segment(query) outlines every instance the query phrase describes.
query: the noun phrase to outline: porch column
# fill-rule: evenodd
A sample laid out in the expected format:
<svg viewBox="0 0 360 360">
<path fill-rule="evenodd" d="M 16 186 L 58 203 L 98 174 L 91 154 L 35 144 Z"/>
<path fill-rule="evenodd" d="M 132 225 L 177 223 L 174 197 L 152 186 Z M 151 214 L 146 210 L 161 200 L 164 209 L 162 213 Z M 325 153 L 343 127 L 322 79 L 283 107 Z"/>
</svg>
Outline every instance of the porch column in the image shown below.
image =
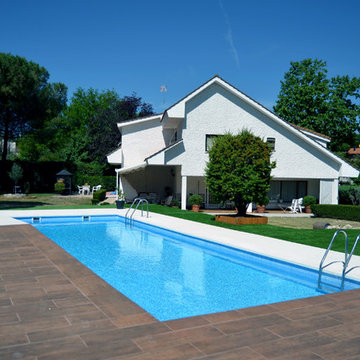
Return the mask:
<svg viewBox="0 0 360 360">
<path fill-rule="evenodd" d="M 181 189 L 181 208 L 182 210 L 186 210 L 187 191 L 187 176 L 182 176 Z"/>
</svg>

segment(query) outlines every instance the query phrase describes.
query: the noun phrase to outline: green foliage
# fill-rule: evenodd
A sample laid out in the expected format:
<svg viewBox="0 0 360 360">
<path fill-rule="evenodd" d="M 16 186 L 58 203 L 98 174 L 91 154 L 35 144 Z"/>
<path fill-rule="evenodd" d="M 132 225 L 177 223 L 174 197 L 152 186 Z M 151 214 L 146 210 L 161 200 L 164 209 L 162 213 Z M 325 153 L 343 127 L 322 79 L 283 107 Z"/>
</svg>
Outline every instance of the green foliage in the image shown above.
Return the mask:
<svg viewBox="0 0 360 360">
<path fill-rule="evenodd" d="M 206 182 L 209 189 L 219 202 L 234 201 L 240 215 L 245 215 L 248 203 L 254 202 L 260 204 L 265 202 L 270 185 L 271 175 L 271 170 L 276 166 L 275 162 L 270 162 L 271 149 L 269 145 L 248 131 L 244 130 L 237 135 L 227 134 L 217 137 L 209 153 L 209 161 L 206 168 Z"/>
<path fill-rule="evenodd" d="M 56 184 L 55 182 L 54 188 L 55 192 L 62 194 L 65 192 L 65 183 L 63 182 L 57 182 Z"/>
<path fill-rule="evenodd" d="M 202 196 L 195 194 L 194 194 L 189 197 L 188 201 L 190 205 L 201 205 L 203 203 L 203 199 Z"/>
<path fill-rule="evenodd" d="M 116 123 L 152 113 L 152 106 L 143 102 L 141 98 L 134 95 L 120 98 L 116 92 L 107 90 L 102 92 L 94 89 L 85 90 L 80 87 L 74 94 L 69 105 L 61 115 L 46 122 L 41 130 L 20 140 L 19 145 L 20 157 L 25 160 L 36 159 L 43 161 L 54 160 L 75 163 L 79 166 L 93 163 L 104 164 L 98 174 L 88 173 L 88 175 L 103 175 L 106 164 L 106 155 L 118 147 L 121 140 L 121 136 Z"/>
<path fill-rule="evenodd" d="M 73 184 L 81 186 L 87 183 L 93 186 L 101 185 L 103 187 L 101 188 L 110 189 L 115 189 L 116 183 L 116 177 L 114 176 L 104 176 L 96 175 L 92 176 L 77 174 Z"/>
<path fill-rule="evenodd" d="M 21 180 L 23 176 L 23 172 L 22 168 L 19 164 L 15 163 L 12 166 L 10 173 L 9 171 L 9 176 L 14 183 L 16 186 L 20 180 Z"/>
<path fill-rule="evenodd" d="M 310 206 L 314 204 L 316 204 L 316 202 L 317 202 L 315 197 L 310 195 L 304 197 L 303 202 L 304 206 Z"/>
<path fill-rule="evenodd" d="M 326 205 L 314 204 L 310 206 L 314 216 L 326 218 L 332 218 L 348 220 L 353 221 L 360 221 L 360 206 L 346 205 Z"/>
<path fill-rule="evenodd" d="M 181 205 L 180 201 L 176 199 L 172 201 L 172 206 L 177 207 L 179 208 Z"/>
<path fill-rule="evenodd" d="M 65 85 L 60 83 L 48 84 L 49 74 L 46 69 L 33 62 L 19 56 L 4 53 L 0 53 L 0 102 L 1 106 L 0 113 L 0 136 L 3 140 L 2 160 L 6 160 L 7 152 L 7 145 L 9 140 L 13 140 L 36 129 L 40 129 L 46 120 L 54 117 L 66 106 L 66 95 L 67 89 Z"/>
<path fill-rule="evenodd" d="M 353 205 L 360 205 L 360 187 L 353 187 L 350 189 L 350 193 L 349 195 Z"/>
<path fill-rule="evenodd" d="M 92 202 L 94 204 L 96 204 L 104 200 L 105 200 L 106 196 L 106 189 L 102 189 L 95 192 L 94 191 Z"/>
<path fill-rule="evenodd" d="M 291 62 L 290 69 L 284 76 L 284 80 L 281 83 L 281 88 L 276 105 L 274 107 L 274 112 L 281 117 L 290 122 L 324 134 L 330 136 L 332 140 L 330 144 L 331 149 L 335 150 L 348 149 L 354 142 L 356 133 L 359 129 L 359 124 L 360 106 L 357 100 L 360 95 L 360 78 L 345 76 L 337 76 L 328 80 L 327 73 L 326 62 L 316 59 L 306 59 L 299 62 Z"/>
<path fill-rule="evenodd" d="M 352 185 L 340 185 L 339 188 L 339 204 L 348 204 L 348 205 L 352 204 L 352 202 L 350 196 L 350 190 L 352 187 Z"/>
</svg>

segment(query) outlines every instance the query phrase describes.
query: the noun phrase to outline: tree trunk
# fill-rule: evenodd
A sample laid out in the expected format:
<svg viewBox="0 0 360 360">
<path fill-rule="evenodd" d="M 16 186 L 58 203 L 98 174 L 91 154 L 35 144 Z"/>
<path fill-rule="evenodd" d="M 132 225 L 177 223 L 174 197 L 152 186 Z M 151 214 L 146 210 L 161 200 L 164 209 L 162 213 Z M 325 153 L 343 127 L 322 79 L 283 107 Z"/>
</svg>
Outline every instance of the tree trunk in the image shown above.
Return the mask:
<svg viewBox="0 0 360 360">
<path fill-rule="evenodd" d="M 248 204 L 243 201 L 240 199 L 235 199 L 235 205 L 237 209 L 237 216 L 246 216 L 246 212 Z"/>
<path fill-rule="evenodd" d="M 9 136 L 9 123 L 6 119 L 5 121 L 5 125 L 4 132 L 3 142 L 2 157 L 2 161 L 5 162 L 7 157 L 7 152 Z"/>
</svg>

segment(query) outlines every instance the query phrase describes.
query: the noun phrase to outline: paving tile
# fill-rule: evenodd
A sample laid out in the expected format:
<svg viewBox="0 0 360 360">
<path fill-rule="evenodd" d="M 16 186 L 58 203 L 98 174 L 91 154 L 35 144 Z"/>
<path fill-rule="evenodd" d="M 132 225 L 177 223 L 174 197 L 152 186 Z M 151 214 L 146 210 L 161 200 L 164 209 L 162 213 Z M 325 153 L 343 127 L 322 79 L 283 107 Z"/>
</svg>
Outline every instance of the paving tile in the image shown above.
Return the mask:
<svg viewBox="0 0 360 360">
<path fill-rule="evenodd" d="M 276 335 L 270 332 L 265 329 L 259 328 L 261 329 L 253 329 L 249 330 L 230 336 L 224 336 L 221 338 L 217 338 L 215 342 L 214 339 L 206 339 L 199 341 L 191 341 L 192 344 L 198 349 L 207 355 L 221 352 L 255 344 L 272 341 L 280 338 Z"/>
<path fill-rule="evenodd" d="M 44 329 L 48 329 L 69 326 L 69 322 L 63 317 L 56 317 L 54 318 L 42 318 L 38 319 L 28 322 L 22 322 L 14 324 L 8 324 L 0 326 L 0 335 L 25 334 L 30 331 L 34 331 Z"/>
<path fill-rule="evenodd" d="M 210 323 L 205 318 L 201 316 L 196 316 L 198 317 L 191 317 L 174 320 L 167 321 L 163 322 L 172 329 L 177 330 L 186 328 L 190 328 L 200 326 L 207 325 Z"/>
<path fill-rule="evenodd" d="M 213 327 L 214 326 L 206 326 L 169 332 L 161 334 L 137 338 L 133 338 L 133 340 L 141 349 L 145 351 L 154 350 L 171 346 L 174 346 L 190 342 L 205 340 L 218 341 L 224 337 L 223 333 L 222 333 Z"/>
<path fill-rule="evenodd" d="M 309 333 L 291 337 L 286 338 L 282 338 L 274 341 L 251 345 L 250 348 L 257 352 L 261 354 L 268 359 L 274 359 L 277 357 L 283 356 L 287 354 L 289 359 L 292 359 L 291 354 L 299 352 L 306 350 L 308 351 L 312 351 L 318 355 L 319 355 L 317 351 L 320 346 L 323 345 L 334 343 L 334 339 L 332 337 L 326 336 L 316 332 L 309 332 Z"/>
<path fill-rule="evenodd" d="M 0 348 L 0 359 L 23 359 L 24 357 L 35 356 L 39 357 L 43 355 L 52 356 L 56 354 L 60 355 L 61 353 L 66 351 L 73 350 L 86 349 L 86 348 L 81 340 L 78 336 L 66 338 L 54 341 L 43 342 L 39 343 L 13 346 L 6 348 Z"/>
<path fill-rule="evenodd" d="M 19 322 L 19 318 L 17 314 L 18 313 L 12 312 L 8 312 L 0 314 L 0 326 L 2 326 L 6 324 L 12 324 L 17 323 Z"/>
<path fill-rule="evenodd" d="M 206 356 L 201 358 L 201 360 L 265 360 L 264 356 L 247 347 L 243 347 L 238 349 L 212 355 Z"/>
<path fill-rule="evenodd" d="M 218 323 L 236 320 L 242 318 L 247 317 L 245 314 L 239 311 L 229 311 L 225 312 L 215 313 L 204 315 L 202 315 L 202 318 L 212 323 Z"/>
<path fill-rule="evenodd" d="M 133 357 L 132 359 L 137 360 L 181 360 L 192 359 L 200 357 L 202 354 L 190 344 L 184 344 L 169 348 L 159 350 L 147 352 Z"/>
<path fill-rule="evenodd" d="M 338 342 L 334 342 L 323 346 L 319 346 L 316 350 L 316 353 L 327 360 L 346 359 L 349 357 L 359 356 L 360 352 L 360 337 L 356 337 L 358 338 L 354 338 L 347 340 L 343 340 L 340 347 Z"/>
<path fill-rule="evenodd" d="M 144 313 L 137 314 L 131 315 L 127 315 L 115 318 L 111 318 L 112 322 L 119 328 L 132 326 L 150 323 L 156 322 L 157 321 L 154 317 L 149 314 L 144 312 Z"/>
<path fill-rule="evenodd" d="M 103 342 L 107 342 L 116 341 L 120 338 L 125 339 L 129 339 L 141 337 L 147 335 L 151 335 L 158 334 L 170 331 L 170 329 L 162 323 L 156 321 L 156 323 L 141 325 L 113 330 L 100 332 L 96 334 L 81 335 L 81 337 L 85 342 L 88 346 L 92 346 L 97 345 Z"/>
<path fill-rule="evenodd" d="M 359 310 L 355 312 L 354 309 L 347 309 L 342 311 L 334 312 L 328 316 L 339 321 L 343 323 L 351 323 L 356 322 L 359 320 L 357 316 L 354 316 L 354 313 L 359 313 L 360 309 L 359 307 Z"/>
<path fill-rule="evenodd" d="M 322 303 L 309 306 L 292 310 L 282 312 L 281 315 L 289 319 L 295 320 L 314 317 L 314 316 L 325 315 L 329 315 L 333 313 L 334 311 L 338 311 L 339 307 L 334 303 L 330 302 L 326 303 Z"/>
<path fill-rule="evenodd" d="M 108 319 L 96 321 L 83 322 L 73 325 L 69 325 L 59 328 L 52 328 L 44 330 L 30 331 L 27 333 L 28 337 L 31 342 L 37 342 L 42 341 L 62 338 L 76 335 L 80 335 L 105 330 L 111 330 L 116 328 L 114 324 Z"/>
<path fill-rule="evenodd" d="M 4 335 L 0 336 L 0 347 L 11 346 L 25 344 L 29 343 L 29 340 L 26 335 L 23 335 L 18 334 L 14 335 Z"/>
<path fill-rule="evenodd" d="M 341 324 L 342 323 L 327 316 L 323 316 L 321 317 L 315 317 L 298 320 L 294 320 L 286 323 L 270 326 L 266 327 L 271 331 L 283 337 L 306 333 L 307 332 L 334 326 Z"/>
<path fill-rule="evenodd" d="M 274 313 L 275 312 L 277 312 L 277 309 L 276 309 L 270 305 L 261 305 L 263 306 L 259 306 L 241 309 L 237 311 L 239 312 L 246 315 L 247 316 L 256 316 Z"/>
<path fill-rule="evenodd" d="M 337 340 L 340 341 L 355 338 L 359 336 L 360 332 L 360 319 L 358 319 L 357 322 L 343 324 L 333 327 L 321 329 L 320 332 L 325 335 L 331 336 Z"/>
<path fill-rule="evenodd" d="M 220 324 L 216 324 L 215 327 L 226 334 L 231 334 L 251 329 L 261 327 L 265 327 L 270 326 L 274 324 L 286 324 L 291 322 L 287 319 L 286 319 L 278 314 L 270 314 L 266 315 L 246 318 Z"/>
</svg>

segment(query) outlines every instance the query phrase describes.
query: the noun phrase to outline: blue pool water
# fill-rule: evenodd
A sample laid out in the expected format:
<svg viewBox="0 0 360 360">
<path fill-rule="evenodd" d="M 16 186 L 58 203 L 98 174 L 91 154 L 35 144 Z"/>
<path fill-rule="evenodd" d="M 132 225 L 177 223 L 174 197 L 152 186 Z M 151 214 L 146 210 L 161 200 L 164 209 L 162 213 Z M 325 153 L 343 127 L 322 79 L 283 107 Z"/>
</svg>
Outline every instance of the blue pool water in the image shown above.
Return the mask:
<svg viewBox="0 0 360 360">
<path fill-rule="evenodd" d="M 223 311 L 324 294 L 316 290 L 318 277 L 316 271 L 269 258 L 234 249 L 138 222 L 133 227 L 125 226 L 123 217 L 115 216 L 95 216 L 88 218 L 79 217 L 55 218 L 41 218 L 41 223 L 33 224 L 33 218 L 18 218 L 30 223 L 111 285 L 161 321 Z M 345 285 L 345 289 L 357 288 L 360 284 L 348 280 Z M 328 276 L 328 281 L 339 282 L 335 277 Z"/>
</svg>

